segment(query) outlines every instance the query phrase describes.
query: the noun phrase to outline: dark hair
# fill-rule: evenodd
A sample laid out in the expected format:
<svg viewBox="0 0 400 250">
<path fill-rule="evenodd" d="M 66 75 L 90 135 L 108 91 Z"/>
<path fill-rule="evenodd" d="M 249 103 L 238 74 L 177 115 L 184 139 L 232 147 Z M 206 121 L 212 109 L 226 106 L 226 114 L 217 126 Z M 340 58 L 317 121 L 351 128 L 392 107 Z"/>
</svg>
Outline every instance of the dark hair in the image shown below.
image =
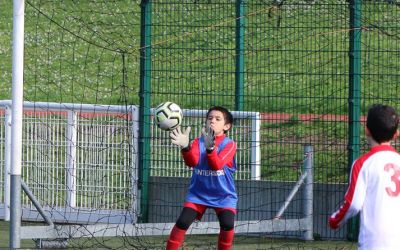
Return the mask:
<svg viewBox="0 0 400 250">
<path fill-rule="evenodd" d="M 369 109 L 367 117 L 366 126 L 369 130 L 372 137 L 376 142 L 380 143 L 389 141 L 392 139 L 398 128 L 399 118 L 394 108 L 390 106 L 386 105 L 378 104 L 373 104 Z"/>
<path fill-rule="evenodd" d="M 213 106 L 207 111 L 206 118 L 208 118 L 209 113 L 214 110 L 219 111 L 224 114 L 225 124 L 229 124 L 233 125 L 234 120 L 233 117 L 233 116 L 229 110 L 221 106 Z M 225 132 L 227 132 L 226 130 Z"/>
</svg>

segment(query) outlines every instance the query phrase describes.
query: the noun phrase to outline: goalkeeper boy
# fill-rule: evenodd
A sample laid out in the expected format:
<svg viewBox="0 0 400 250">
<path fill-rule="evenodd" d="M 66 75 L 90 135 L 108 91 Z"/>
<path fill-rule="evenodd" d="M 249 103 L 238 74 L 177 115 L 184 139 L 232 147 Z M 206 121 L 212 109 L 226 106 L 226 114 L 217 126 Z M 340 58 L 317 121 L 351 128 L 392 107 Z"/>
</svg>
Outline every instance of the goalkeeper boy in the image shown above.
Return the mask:
<svg viewBox="0 0 400 250">
<path fill-rule="evenodd" d="M 344 198 L 344 202 L 338 210 L 332 214 L 328 221 L 331 228 L 335 229 L 344 224 L 346 220 L 360 212 L 360 230 L 358 238 L 359 250 L 391 250 L 400 249 L 400 241 L 398 224 L 400 226 L 400 156 L 391 145 L 391 141 L 396 139 L 399 133 L 398 128 L 399 118 L 393 107 L 378 104 L 371 107 L 368 112 L 365 131 L 366 137 L 370 145 L 370 151 L 360 157 L 353 163 L 350 175 L 350 183 Z"/>
<path fill-rule="evenodd" d="M 202 136 L 189 143 L 190 126 L 183 133 L 179 127 L 170 133 L 172 143 L 181 147 L 181 152 L 186 165 L 193 168 L 191 181 L 184 205 L 180 215 L 171 231 L 167 244 L 167 250 L 178 249 L 183 242 L 187 230 L 195 219 L 200 220 L 207 208 L 211 208 L 215 210 L 220 224 L 220 231 L 218 239 L 217 249 L 221 250 L 230 249 L 232 245 L 234 234 L 234 220 L 236 212 L 237 198 L 237 194 L 235 188 L 233 175 L 236 170 L 236 166 L 234 158 L 237 149 L 234 141 L 225 135 L 231 128 L 233 124 L 233 116 L 226 108 L 219 106 L 214 106 L 209 109 L 206 115 L 206 125 L 202 132 Z"/>
</svg>

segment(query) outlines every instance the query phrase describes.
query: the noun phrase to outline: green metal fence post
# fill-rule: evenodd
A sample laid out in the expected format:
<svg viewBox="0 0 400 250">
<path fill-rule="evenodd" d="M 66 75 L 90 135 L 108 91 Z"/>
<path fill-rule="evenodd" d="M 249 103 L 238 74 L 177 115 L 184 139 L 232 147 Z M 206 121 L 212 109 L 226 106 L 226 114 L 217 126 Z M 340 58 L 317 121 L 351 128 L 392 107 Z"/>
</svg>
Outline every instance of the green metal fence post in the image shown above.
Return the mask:
<svg viewBox="0 0 400 250">
<path fill-rule="evenodd" d="M 350 45 L 349 58 L 350 62 L 349 91 L 349 130 L 348 153 L 348 163 L 349 173 L 353 162 L 360 154 L 360 134 L 361 100 L 361 0 L 351 0 L 349 5 L 350 9 Z M 354 218 L 349 221 L 348 236 L 349 240 L 357 240 L 358 234 L 358 230 L 359 218 Z"/>
<path fill-rule="evenodd" d="M 236 3 L 236 49 L 235 58 L 236 62 L 235 77 L 235 110 L 243 110 L 244 96 L 244 48 L 245 26 L 245 17 L 244 15 L 245 11 L 244 0 L 237 0 Z"/>
<path fill-rule="evenodd" d="M 141 30 L 140 53 L 140 96 L 139 119 L 139 142 L 138 140 L 139 148 L 139 173 L 140 205 L 140 215 L 139 222 L 147 222 L 148 218 L 148 186 L 150 162 L 150 121 L 151 111 L 150 112 L 151 104 L 151 10 L 151 0 L 143 0 L 141 3 Z"/>
</svg>

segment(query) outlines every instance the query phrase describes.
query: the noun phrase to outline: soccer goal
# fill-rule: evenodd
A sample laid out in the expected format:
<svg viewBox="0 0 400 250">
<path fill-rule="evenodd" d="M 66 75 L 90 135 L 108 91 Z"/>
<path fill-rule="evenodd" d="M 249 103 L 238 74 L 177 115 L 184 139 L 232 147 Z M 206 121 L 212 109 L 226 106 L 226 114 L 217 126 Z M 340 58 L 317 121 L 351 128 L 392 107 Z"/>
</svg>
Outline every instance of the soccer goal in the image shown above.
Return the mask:
<svg viewBox="0 0 400 250">
<path fill-rule="evenodd" d="M 118 106 L 62 103 L 24 102 L 23 157 L 23 173 L 22 188 L 25 194 L 22 198 L 22 219 L 26 221 L 46 223 L 46 226 L 21 226 L 21 239 L 36 239 L 44 248 L 48 242 L 64 244 L 66 239 L 86 237 L 151 236 L 167 235 L 174 224 L 174 214 L 167 211 L 173 209 L 172 203 L 180 203 L 183 195 L 170 188 L 187 183 L 190 175 L 179 156 L 179 149 L 171 147 L 167 134 L 152 125 L 152 144 L 151 177 L 148 184 L 151 191 L 148 196 L 150 217 L 148 223 L 138 223 L 137 219 L 141 212 L 139 204 L 141 200 L 138 176 L 139 169 L 137 164 L 138 110 L 136 106 Z M 304 239 L 312 240 L 312 149 L 308 145 L 304 150 L 303 172 L 297 183 L 292 183 L 291 191 L 279 196 L 286 195 L 273 216 L 257 217 L 243 214 L 236 224 L 236 233 L 266 233 L 288 231 L 300 231 Z M 236 179 L 241 202 L 264 206 L 259 201 L 264 198 L 245 194 L 250 186 L 261 196 L 268 186 L 265 181 L 260 180 L 259 139 L 260 114 L 253 112 L 233 112 L 236 124 L 232 134 L 238 144 L 237 162 L 239 169 Z M 4 181 L 0 188 L 3 201 L 0 205 L 0 216 L 6 220 L 10 218 L 10 191 L 9 170 L 10 166 L 11 108 L 11 101 L 0 101 L 0 116 L 3 120 L 0 126 L 0 135 L 4 145 L 0 159 L 6 167 L 0 172 Z M 189 229 L 189 234 L 218 234 L 219 224 L 212 218 L 203 222 L 198 222 Z M 192 126 L 195 133 L 200 131 L 206 110 L 184 110 L 185 121 Z M 284 219 L 284 213 L 295 195 L 300 189 L 302 203 L 301 218 Z M 165 216 L 156 216 L 161 212 L 169 215 L 169 219 Z M 180 190 L 185 190 L 184 186 Z"/>
</svg>

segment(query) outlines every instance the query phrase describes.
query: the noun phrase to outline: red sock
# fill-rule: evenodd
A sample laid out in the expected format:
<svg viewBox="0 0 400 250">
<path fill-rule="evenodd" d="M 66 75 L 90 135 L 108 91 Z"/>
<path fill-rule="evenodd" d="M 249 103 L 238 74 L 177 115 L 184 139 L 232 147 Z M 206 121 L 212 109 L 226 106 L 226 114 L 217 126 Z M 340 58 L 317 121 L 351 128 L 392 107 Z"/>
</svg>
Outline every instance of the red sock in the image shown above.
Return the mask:
<svg viewBox="0 0 400 250">
<path fill-rule="evenodd" d="M 218 250 L 227 250 L 231 249 L 231 247 L 233 242 L 234 234 L 234 229 L 233 229 L 229 231 L 225 231 L 221 229 L 219 234 L 218 241 Z"/>
<path fill-rule="evenodd" d="M 186 230 L 179 229 L 176 225 L 175 225 L 171 231 L 169 238 L 167 242 L 166 250 L 178 250 L 180 245 L 183 243 L 185 236 Z"/>
</svg>

